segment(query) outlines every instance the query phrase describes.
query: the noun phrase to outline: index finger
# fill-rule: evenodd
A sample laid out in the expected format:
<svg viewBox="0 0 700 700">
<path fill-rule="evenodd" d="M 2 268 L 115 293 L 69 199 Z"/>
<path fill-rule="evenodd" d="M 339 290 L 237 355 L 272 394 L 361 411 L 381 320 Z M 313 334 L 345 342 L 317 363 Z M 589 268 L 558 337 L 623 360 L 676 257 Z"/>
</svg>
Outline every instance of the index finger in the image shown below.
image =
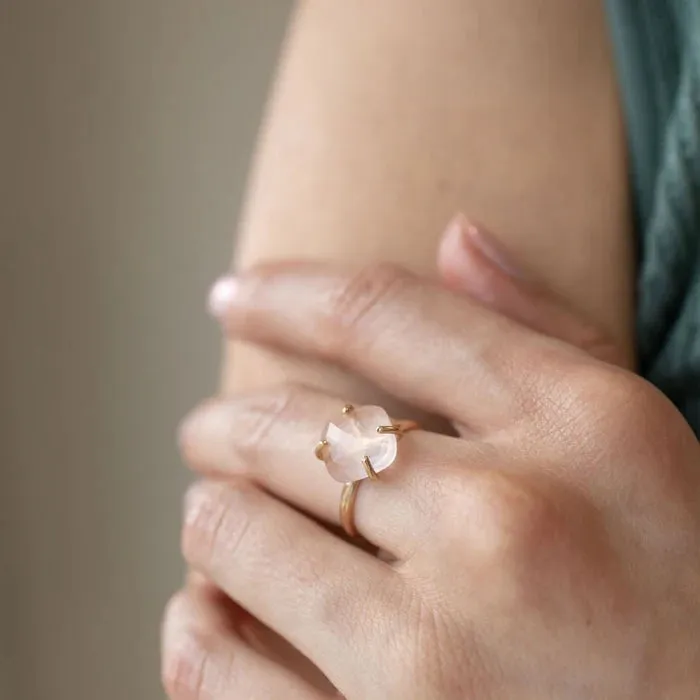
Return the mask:
<svg viewBox="0 0 700 700">
<path fill-rule="evenodd" d="M 222 296 L 222 285 L 226 285 L 226 307 L 219 310 L 225 329 L 233 337 L 280 348 L 288 352 L 323 359 L 360 374 L 409 403 L 474 428 L 498 427 L 513 417 L 518 391 L 517 381 L 527 376 L 527 363 L 520 359 L 545 339 L 487 309 L 396 266 L 386 264 L 376 265 L 353 271 L 321 262 L 271 264 L 257 267 L 235 280 L 226 277 L 213 292 Z"/>
</svg>

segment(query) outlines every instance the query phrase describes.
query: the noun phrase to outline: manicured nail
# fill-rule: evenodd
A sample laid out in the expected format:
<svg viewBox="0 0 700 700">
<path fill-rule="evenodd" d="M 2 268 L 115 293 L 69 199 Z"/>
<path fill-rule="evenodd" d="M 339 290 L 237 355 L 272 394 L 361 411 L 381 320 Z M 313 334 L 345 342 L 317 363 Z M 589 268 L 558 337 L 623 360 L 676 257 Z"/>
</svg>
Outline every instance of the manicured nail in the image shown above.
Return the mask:
<svg viewBox="0 0 700 700">
<path fill-rule="evenodd" d="M 217 319 L 222 319 L 226 316 L 233 305 L 238 289 L 238 282 L 233 276 L 225 276 L 217 280 L 212 287 L 208 295 L 207 308 L 209 314 Z"/>
<path fill-rule="evenodd" d="M 464 216 L 458 215 L 450 221 L 443 233 L 442 239 L 440 245 L 440 255 L 441 259 L 447 260 L 454 264 L 456 262 L 458 263 L 469 256 L 469 243 L 465 233 L 465 229 L 469 224 Z"/>
<path fill-rule="evenodd" d="M 485 257 L 507 274 L 512 277 L 523 278 L 523 273 L 512 259 L 511 255 L 497 238 L 483 227 L 468 221 L 465 217 L 461 217 L 462 234 L 468 242 L 472 244 Z"/>
</svg>

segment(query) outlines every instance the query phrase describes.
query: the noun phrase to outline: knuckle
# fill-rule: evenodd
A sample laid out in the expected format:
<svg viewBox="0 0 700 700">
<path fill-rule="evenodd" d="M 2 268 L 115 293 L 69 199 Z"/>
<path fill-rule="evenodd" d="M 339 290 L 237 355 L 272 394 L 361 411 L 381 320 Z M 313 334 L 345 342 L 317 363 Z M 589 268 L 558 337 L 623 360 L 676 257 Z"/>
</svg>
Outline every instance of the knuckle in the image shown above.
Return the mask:
<svg viewBox="0 0 700 700">
<path fill-rule="evenodd" d="M 657 413 L 662 403 L 657 393 L 647 382 L 637 375 L 610 366 L 586 365 L 575 374 L 569 388 L 571 404 L 576 406 L 574 414 L 580 416 L 579 426 L 591 434 L 597 435 L 601 433 L 616 434 L 633 426 L 637 429 L 641 424 L 650 425 L 654 422 L 649 419 Z"/>
<path fill-rule="evenodd" d="M 506 543 L 505 551 L 519 561 L 524 557 L 529 560 L 537 552 L 547 548 L 552 542 L 554 534 L 559 531 L 559 516 L 551 501 L 532 488 L 523 487 L 515 490 L 500 507 L 502 540 Z M 504 516 L 506 506 L 508 510 L 508 515 Z"/>
<path fill-rule="evenodd" d="M 334 356 L 352 340 L 372 335 L 372 325 L 375 321 L 378 307 L 400 293 L 410 279 L 409 273 L 398 266 L 388 263 L 378 263 L 364 267 L 355 275 L 347 278 L 330 301 L 326 318 L 326 328 L 322 328 L 322 336 L 325 343 L 325 355 Z"/>
<path fill-rule="evenodd" d="M 654 476 L 658 483 L 668 478 L 683 490 L 686 473 L 681 466 L 686 463 L 683 457 L 687 452 L 689 444 L 696 445 L 697 439 L 686 420 L 670 400 L 658 389 L 640 376 L 629 373 L 618 373 L 615 380 L 608 388 L 605 422 L 600 426 L 605 432 L 605 440 L 601 440 L 601 431 L 596 434 L 597 442 L 609 450 L 624 447 L 628 456 L 626 460 L 631 467 L 633 461 L 649 477 Z M 632 453 L 631 446 L 634 446 L 634 453 L 640 457 L 630 461 Z"/>
<path fill-rule="evenodd" d="M 621 409 L 630 409 L 638 405 L 638 399 L 648 399 L 645 384 L 638 376 L 628 372 L 620 371 L 611 367 L 587 366 L 587 370 L 581 372 L 576 386 L 583 398 L 587 399 L 587 404 L 602 406 L 607 412 L 615 412 Z"/>
<path fill-rule="evenodd" d="M 251 461 L 258 461 L 276 427 L 287 422 L 290 417 L 300 412 L 299 406 L 303 401 L 306 391 L 299 385 L 289 383 L 282 386 L 273 391 L 264 393 L 256 397 L 254 401 L 249 403 L 231 441 L 230 449 L 238 454 L 242 462 Z"/>
<path fill-rule="evenodd" d="M 608 394 L 609 410 L 610 414 L 628 418 L 638 427 L 644 425 L 645 429 L 659 424 L 659 420 L 667 415 L 667 411 L 671 406 L 670 402 L 652 385 L 640 376 L 632 373 L 624 372 L 617 372 L 613 381 L 609 382 Z"/>
<path fill-rule="evenodd" d="M 542 492 L 526 482 L 502 473 L 494 473 L 481 481 L 472 497 L 477 509 L 473 516 L 476 523 L 477 549 L 486 560 L 501 564 L 507 561 L 517 562 L 530 557 L 550 544 L 553 536 L 559 529 L 559 515 L 551 499 L 547 498 Z"/>
<path fill-rule="evenodd" d="M 691 428 L 676 407 L 662 392 L 638 375 L 612 369 L 603 376 L 591 381 L 593 397 L 589 401 L 588 425 L 582 428 L 586 441 L 591 445 L 590 453 L 599 458 L 602 453 L 608 457 L 613 452 L 619 455 L 626 469 L 619 471 L 620 476 L 627 475 L 629 485 L 654 484 L 657 494 L 666 493 L 675 500 L 687 489 L 687 473 L 683 468 L 689 444 L 697 444 Z"/>
<path fill-rule="evenodd" d="M 649 414 L 658 400 L 649 384 L 636 375 L 611 365 L 600 362 L 577 361 L 573 364 L 568 362 L 559 368 L 556 381 L 549 382 L 546 391 L 541 393 L 546 396 L 537 415 L 541 431 L 551 437 L 558 437 L 569 444 L 575 437 L 582 445 L 597 441 L 602 432 L 609 433 Z"/>
<path fill-rule="evenodd" d="M 250 516 L 243 497 L 242 488 L 232 485 L 209 483 L 200 483 L 191 488 L 186 499 L 186 510 L 182 536 L 182 549 L 185 559 L 192 564 L 203 567 L 216 567 L 218 560 L 232 557 L 243 542 L 250 523 Z"/>
<path fill-rule="evenodd" d="M 299 385 L 288 383 L 275 388 L 235 399 L 221 400 L 212 399 L 204 402 L 185 419 L 179 430 L 179 443 L 183 459 L 195 470 L 205 474 L 218 473 L 248 474 L 252 469 L 265 462 L 263 458 L 275 433 L 281 425 L 285 425 L 289 418 L 303 411 L 302 405 L 307 391 Z"/>
</svg>

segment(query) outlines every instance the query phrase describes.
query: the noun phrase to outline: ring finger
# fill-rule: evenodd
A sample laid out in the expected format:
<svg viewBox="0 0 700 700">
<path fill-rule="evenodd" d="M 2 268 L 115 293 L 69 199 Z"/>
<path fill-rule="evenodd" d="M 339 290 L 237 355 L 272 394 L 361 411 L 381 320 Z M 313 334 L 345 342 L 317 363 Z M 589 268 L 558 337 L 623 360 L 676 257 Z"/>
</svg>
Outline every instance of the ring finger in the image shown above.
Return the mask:
<svg viewBox="0 0 700 700">
<path fill-rule="evenodd" d="M 315 459 L 314 450 L 326 421 L 340 415 L 344 402 L 302 387 L 290 386 L 282 389 L 264 391 L 241 397 L 212 400 L 200 406 L 186 419 L 181 430 L 181 447 L 186 461 L 197 471 L 206 475 L 223 477 L 247 476 L 283 500 L 321 520 L 339 525 L 339 506 L 342 484 L 331 478 L 323 464 Z M 355 508 L 355 523 L 358 531 L 370 541 L 400 558 L 407 558 L 420 544 L 416 538 L 416 532 L 429 536 L 430 524 L 436 522 L 441 500 L 440 496 L 452 481 L 449 477 L 459 463 L 475 466 L 481 461 L 478 444 L 423 431 L 409 434 L 399 447 L 396 463 L 381 474 L 379 479 L 363 485 L 358 491 Z"/>
</svg>

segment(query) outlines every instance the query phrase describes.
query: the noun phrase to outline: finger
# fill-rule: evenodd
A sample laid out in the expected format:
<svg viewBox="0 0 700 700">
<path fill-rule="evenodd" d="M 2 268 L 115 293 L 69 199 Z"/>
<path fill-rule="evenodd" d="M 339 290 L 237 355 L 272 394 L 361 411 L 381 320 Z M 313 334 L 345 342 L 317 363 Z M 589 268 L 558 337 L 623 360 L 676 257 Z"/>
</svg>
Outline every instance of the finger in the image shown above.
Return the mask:
<svg viewBox="0 0 700 700">
<path fill-rule="evenodd" d="M 391 265 L 374 266 L 355 273 L 323 263 L 308 262 L 260 266 L 235 282 L 230 279 L 218 282 L 212 293 L 215 298 L 226 298 L 226 304 L 214 304 L 229 334 L 250 341 L 276 345 L 287 351 L 331 361 L 364 376 L 402 400 L 476 429 L 501 428 L 522 412 L 513 395 L 518 382 L 530 385 L 534 368 L 533 353 L 545 347 L 544 338 L 473 302 Z"/>
<path fill-rule="evenodd" d="M 245 610 L 228 596 L 211 581 L 198 571 L 188 571 L 186 580 L 185 589 L 195 601 L 201 601 L 200 610 L 200 619 L 208 628 L 215 629 L 224 634 L 235 632 L 254 622 L 254 618 Z"/>
<path fill-rule="evenodd" d="M 208 626 L 206 620 L 212 615 L 205 600 L 197 600 L 184 592 L 175 596 L 168 605 L 163 626 L 162 678 L 167 693 L 171 700 L 202 698 L 215 698 L 219 700 L 232 700 L 240 698 L 289 698 L 293 700 L 322 700 L 331 696 L 316 689 L 295 674 L 258 653 L 235 634 L 224 634 L 218 629 Z"/>
<path fill-rule="evenodd" d="M 456 291 L 467 294 L 481 303 L 538 332 L 573 345 L 604 361 L 626 367 L 634 365 L 630 350 L 624 350 L 603 330 L 568 307 L 565 301 L 520 270 L 496 238 L 483 227 L 470 222 L 462 215 L 454 219 L 445 231 L 438 253 L 438 268 L 445 283 Z"/>
<path fill-rule="evenodd" d="M 360 664 L 354 640 L 381 634 L 376 621 L 392 619 L 385 608 L 399 591 L 401 580 L 390 567 L 336 538 L 321 527 L 271 496 L 240 479 L 236 484 L 202 482 L 191 488 L 187 498 L 182 546 L 185 558 L 192 567 L 201 571 L 260 621 L 282 636 L 321 669 L 336 687 L 351 687 Z"/>
<path fill-rule="evenodd" d="M 318 392 L 292 385 L 247 395 L 209 401 L 200 406 L 184 421 L 180 433 L 180 443 L 185 461 L 202 474 L 220 478 L 247 476 L 283 500 L 321 520 L 338 525 L 341 485 L 330 476 L 323 463 L 315 459 L 314 452 L 324 425 L 330 420 L 342 418 L 343 402 Z M 417 431 L 406 435 L 399 445 L 397 459 L 377 480 L 363 485 L 356 496 L 355 523 L 358 531 L 371 542 L 400 559 L 408 558 L 422 542 L 415 534 L 429 532 L 429 524 L 440 509 L 441 476 L 456 463 L 474 468 L 481 459 L 478 455 L 479 448 L 471 443 L 429 432 Z"/>
<path fill-rule="evenodd" d="M 207 629 L 214 630 L 224 635 L 236 634 L 255 651 L 270 660 L 288 669 L 317 689 L 332 694 L 333 690 L 324 675 L 305 657 L 281 637 L 261 623 L 235 602 L 218 587 L 199 572 L 189 571 L 185 591 L 194 602 L 198 603 L 198 623 Z"/>
</svg>

